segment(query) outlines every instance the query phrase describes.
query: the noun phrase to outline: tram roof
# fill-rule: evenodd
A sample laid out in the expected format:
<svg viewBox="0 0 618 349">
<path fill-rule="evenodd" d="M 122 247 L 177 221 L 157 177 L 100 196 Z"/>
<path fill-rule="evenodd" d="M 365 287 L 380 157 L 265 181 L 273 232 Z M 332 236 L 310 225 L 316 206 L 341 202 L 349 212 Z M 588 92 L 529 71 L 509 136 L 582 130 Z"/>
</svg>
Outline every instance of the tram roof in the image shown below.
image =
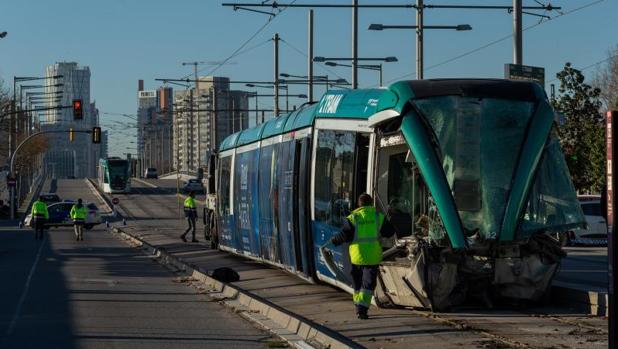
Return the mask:
<svg viewBox="0 0 618 349">
<path fill-rule="evenodd" d="M 533 101 L 546 98 L 544 90 L 538 83 L 526 81 L 518 81 L 499 79 L 431 79 L 425 80 L 400 81 L 391 85 L 387 88 L 347 90 L 329 90 L 317 103 L 305 105 L 290 113 L 278 117 L 267 122 L 231 135 L 224 139 L 219 150 L 225 150 L 296 130 L 313 125 L 315 118 L 367 119 L 376 112 L 390 108 L 398 111 L 402 110 L 406 102 L 414 98 L 425 98 L 450 95 L 480 96 L 487 97 Z"/>
</svg>

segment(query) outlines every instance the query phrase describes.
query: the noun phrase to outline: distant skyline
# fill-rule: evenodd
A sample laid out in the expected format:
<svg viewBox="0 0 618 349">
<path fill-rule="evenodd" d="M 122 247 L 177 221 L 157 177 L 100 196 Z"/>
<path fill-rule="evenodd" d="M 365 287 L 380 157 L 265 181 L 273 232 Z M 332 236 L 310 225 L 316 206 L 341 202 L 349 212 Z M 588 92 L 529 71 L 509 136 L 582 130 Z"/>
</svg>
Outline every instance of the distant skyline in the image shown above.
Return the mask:
<svg viewBox="0 0 618 349">
<path fill-rule="evenodd" d="M 12 87 L 12 76 L 44 75 L 45 67 L 59 61 L 74 61 L 91 68 L 91 99 L 97 101 L 103 127 L 113 125 L 113 121 L 132 122 L 129 118 L 104 113 L 137 114 L 137 81 L 144 78 L 146 91 L 160 87 L 155 78 L 178 78 L 192 74 L 192 66 L 181 66 L 182 61 L 223 61 L 267 22 L 268 16 L 220 6 L 222 1 L 187 0 L 172 2 L 160 0 L 140 1 L 115 0 L 92 2 L 73 0 L 46 1 L 42 0 L 8 0 L 3 2 L 0 14 L 0 31 L 7 31 L 8 35 L 0 41 L 0 76 L 8 87 Z M 450 77 L 503 77 L 504 64 L 512 62 L 512 16 L 506 11 L 444 10 L 426 9 L 425 24 L 442 25 L 470 24 L 474 30 L 465 32 L 429 30 L 425 32 L 425 78 Z M 535 26 L 524 32 L 524 64 L 545 67 L 547 86 L 568 60 L 577 68 L 583 68 L 605 59 L 608 49 L 618 44 L 618 30 L 613 24 L 618 13 L 618 1 L 602 0 L 554 0 L 551 5 L 562 6 L 564 15 L 536 26 L 540 18 L 528 15 L 524 16 L 524 27 Z M 229 77 L 233 80 L 273 80 L 272 37 L 276 32 L 281 36 L 280 57 L 280 72 L 306 76 L 307 26 L 307 9 L 291 8 L 282 12 L 270 21 L 229 64 L 221 66 L 213 75 Z M 415 24 L 414 10 L 359 9 L 359 56 L 397 56 L 400 62 L 384 64 L 384 82 L 414 78 L 415 57 L 414 30 L 367 31 L 370 23 L 397 24 Z M 351 9 L 315 9 L 315 56 L 351 56 Z M 110 154 L 118 154 L 121 148 L 132 146 L 130 137 L 111 130 L 110 135 Z M 328 67 L 315 63 L 315 75 L 327 74 L 352 80 L 350 68 Z M 482 1 L 426 0 L 427 4 L 486 4 L 511 5 L 511 0 Z M 377 86 L 377 72 L 360 70 L 359 75 L 360 88 Z M 305 93 L 306 87 L 292 87 L 290 93 Z M 212 67 L 202 66 L 200 75 L 211 73 Z M 587 78 L 593 77 L 595 66 L 585 71 Z M 360 4 L 381 2 L 377 0 L 360 0 Z M 324 92 L 323 87 L 316 87 L 316 97 Z M 262 100 L 263 107 L 271 107 L 271 101 Z M 536 5 L 533 0 L 524 0 L 524 5 Z M 388 3 L 408 3 L 412 1 L 393 0 Z M 304 3 L 316 3 L 325 1 L 299 0 Z M 482 48 L 502 38 L 507 39 Z"/>
</svg>

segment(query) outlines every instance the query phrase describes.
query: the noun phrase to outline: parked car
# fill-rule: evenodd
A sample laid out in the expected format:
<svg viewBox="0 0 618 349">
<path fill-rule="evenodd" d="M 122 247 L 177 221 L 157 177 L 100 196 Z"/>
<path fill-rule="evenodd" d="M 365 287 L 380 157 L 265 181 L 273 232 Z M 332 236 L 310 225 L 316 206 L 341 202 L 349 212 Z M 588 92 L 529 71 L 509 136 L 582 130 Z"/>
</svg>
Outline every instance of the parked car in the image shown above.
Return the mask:
<svg viewBox="0 0 618 349">
<path fill-rule="evenodd" d="M 185 194 L 191 191 L 198 192 L 202 192 L 203 190 L 203 186 L 200 180 L 198 179 L 189 179 L 188 181 L 183 184 L 182 190 Z"/>
<path fill-rule="evenodd" d="M 61 199 L 57 194 L 53 193 L 41 193 L 40 196 L 41 197 L 43 202 L 44 202 L 48 205 L 62 201 L 61 200 Z"/>
<path fill-rule="evenodd" d="M 73 222 L 70 218 L 70 211 L 72 207 L 76 202 L 74 201 L 65 201 L 61 202 L 55 203 L 48 206 L 49 218 L 45 225 L 49 227 L 68 226 L 72 226 Z M 97 206 L 93 203 L 84 203 L 88 210 L 85 221 L 84 228 L 88 230 L 92 229 L 96 225 L 102 223 L 100 212 Z M 32 217 L 29 213 L 24 220 L 24 225 L 32 227 Z"/>
<path fill-rule="evenodd" d="M 147 168 L 143 177 L 149 179 L 147 178 L 157 179 L 158 177 L 158 172 L 156 168 Z"/>
<path fill-rule="evenodd" d="M 586 229 L 580 228 L 570 231 L 565 235 L 561 241 L 563 245 L 603 245 L 607 244 L 607 222 L 603 215 L 600 196 L 586 195 L 578 198 L 588 226 Z"/>
</svg>

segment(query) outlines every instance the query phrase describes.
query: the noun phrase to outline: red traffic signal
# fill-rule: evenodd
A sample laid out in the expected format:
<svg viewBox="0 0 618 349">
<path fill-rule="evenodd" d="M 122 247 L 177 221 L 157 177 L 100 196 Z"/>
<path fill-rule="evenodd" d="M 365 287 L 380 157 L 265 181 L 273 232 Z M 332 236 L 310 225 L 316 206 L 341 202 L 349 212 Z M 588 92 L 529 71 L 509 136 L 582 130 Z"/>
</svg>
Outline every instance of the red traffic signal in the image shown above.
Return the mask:
<svg viewBox="0 0 618 349">
<path fill-rule="evenodd" d="M 83 109 L 82 100 L 80 99 L 74 99 L 72 103 L 74 120 L 79 120 L 83 119 Z"/>
</svg>

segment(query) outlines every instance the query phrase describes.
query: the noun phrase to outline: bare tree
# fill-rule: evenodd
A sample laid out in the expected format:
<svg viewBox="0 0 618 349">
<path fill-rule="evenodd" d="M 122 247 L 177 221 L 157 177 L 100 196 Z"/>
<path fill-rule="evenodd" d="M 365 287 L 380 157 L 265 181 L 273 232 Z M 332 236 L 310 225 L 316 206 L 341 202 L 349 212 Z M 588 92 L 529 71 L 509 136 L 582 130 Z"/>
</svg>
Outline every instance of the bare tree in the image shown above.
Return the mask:
<svg viewBox="0 0 618 349">
<path fill-rule="evenodd" d="M 608 51 L 608 59 L 597 71 L 593 80 L 593 85 L 601 89 L 600 98 L 603 104 L 603 109 L 618 109 L 618 45 Z"/>
</svg>

